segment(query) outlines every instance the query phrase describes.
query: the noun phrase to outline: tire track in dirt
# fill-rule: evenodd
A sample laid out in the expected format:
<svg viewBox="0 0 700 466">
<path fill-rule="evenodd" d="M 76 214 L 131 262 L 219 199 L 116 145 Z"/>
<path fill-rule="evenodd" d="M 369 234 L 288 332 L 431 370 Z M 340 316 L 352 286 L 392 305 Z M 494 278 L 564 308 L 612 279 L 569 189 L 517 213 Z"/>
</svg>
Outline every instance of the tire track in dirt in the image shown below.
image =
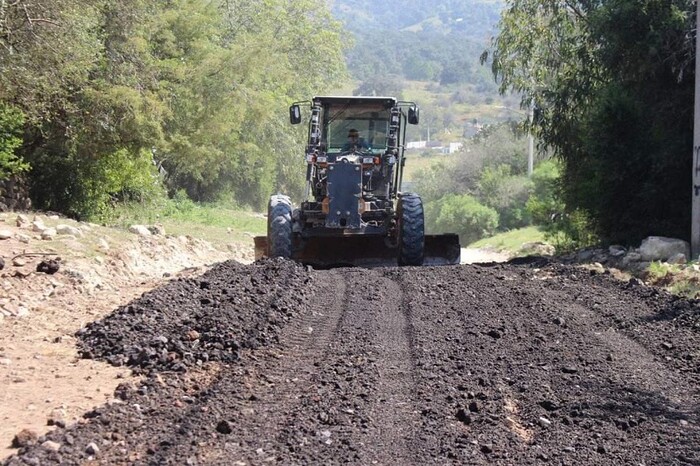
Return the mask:
<svg viewBox="0 0 700 466">
<path fill-rule="evenodd" d="M 401 465 L 420 464 L 412 448 L 417 436 L 415 427 L 419 421 L 419 417 L 413 396 L 415 392 L 415 359 L 412 345 L 413 331 L 409 304 L 399 282 L 385 276 L 370 279 L 373 286 L 385 292 L 374 310 L 366 309 L 360 312 L 369 313 L 377 322 L 376 343 L 378 377 L 376 387 L 377 396 L 369 410 L 376 423 L 373 427 L 377 432 L 377 436 L 373 443 L 373 455 L 366 459 L 375 464 L 394 464 Z"/>
<path fill-rule="evenodd" d="M 293 423 L 288 424 L 283 440 L 289 445 L 296 464 L 424 464 L 412 449 L 416 434 L 415 428 L 418 420 L 412 394 L 414 390 L 413 377 L 414 368 L 410 339 L 410 324 L 405 309 L 402 290 L 399 284 L 374 270 L 343 269 L 334 272 L 334 276 L 342 277 L 348 290 L 342 318 L 319 368 L 316 390 L 311 391 L 299 406 Z"/>
</svg>

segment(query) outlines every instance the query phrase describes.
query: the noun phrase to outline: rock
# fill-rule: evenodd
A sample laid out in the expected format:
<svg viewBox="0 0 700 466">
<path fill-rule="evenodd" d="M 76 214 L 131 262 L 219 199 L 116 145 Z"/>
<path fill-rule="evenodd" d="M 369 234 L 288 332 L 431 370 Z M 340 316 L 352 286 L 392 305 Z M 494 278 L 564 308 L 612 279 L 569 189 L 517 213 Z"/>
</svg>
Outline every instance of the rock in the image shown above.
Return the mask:
<svg viewBox="0 0 700 466">
<path fill-rule="evenodd" d="M 605 267 L 599 262 L 593 262 L 590 266 L 589 270 L 594 274 L 594 273 L 603 274 L 605 273 Z"/>
<path fill-rule="evenodd" d="M 13 237 L 13 233 L 9 230 L 0 230 L 0 240 L 5 240 L 10 239 Z"/>
<path fill-rule="evenodd" d="M 683 240 L 671 238 L 655 236 L 651 236 L 642 241 L 639 251 L 643 261 L 668 261 L 668 259 L 678 254 L 683 254 L 687 260 L 690 255 L 690 248 L 689 243 Z"/>
<path fill-rule="evenodd" d="M 129 228 L 129 232 L 142 236 L 146 237 L 147 236 L 152 236 L 151 232 L 146 226 L 142 225 L 131 225 Z"/>
<path fill-rule="evenodd" d="M 100 238 L 98 241 L 98 249 L 99 249 L 103 251 L 108 251 L 110 248 L 109 244 L 105 238 Z"/>
<path fill-rule="evenodd" d="M 96 455 L 100 452 L 100 448 L 98 447 L 96 443 L 92 442 L 86 447 L 85 452 L 90 455 Z"/>
<path fill-rule="evenodd" d="M 539 423 L 541 427 L 545 428 L 549 427 L 552 423 L 553 422 L 544 417 L 540 417 L 538 420 L 538 424 Z"/>
<path fill-rule="evenodd" d="M 474 413 L 478 413 L 479 411 L 479 407 L 477 402 L 476 401 L 472 401 L 468 406 L 470 412 Z"/>
<path fill-rule="evenodd" d="M 21 267 L 25 265 L 26 265 L 26 260 L 22 259 L 24 258 L 17 257 L 12 260 L 12 265 L 17 267 Z"/>
<path fill-rule="evenodd" d="M 27 216 L 22 214 L 21 214 L 19 215 L 18 215 L 15 222 L 17 227 L 23 228 L 29 224 L 29 220 Z"/>
<path fill-rule="evenodd" d="M 461 408 L 457 411 L 456 416 L 456 418 L 462 423 L 467 425 L 471 424 L 472 420 L 470 415 L 469 414 L 465 409 Z"/>
<path fill-rule="evenodd" d="M 576 367 L 570 366 L 566 366 L 562 368 L 562 372 L 568 374 L 574 374 L 578 372 L 578 370 Z"/>
<path fill-rule="evenodd" d="M 642 257 L 640 253 L 633 251 L 629 251 L 623 258 L 621 262 L 621 266 L 626 269 L 630 268 L 632 265 L 641 261 Z"/>
<path fill-rule="evenodd" d="M 495 339 L 500 339 L 501 337 L 501 333 L 497 330 L 491 330 L 486 334 L 489 336 Z"/>
<path fill-rule="evenodd" d="M 4 269 L 5 266 L 5 262 L 4 258 L 0 257 L 0 270 Z"/>
<path fill-rule="evenodd" d="M 12 362 L 10 359 L 6 358 L 0 358 L 0 366 L 9 366 L 13 363 Z"/>
<path fill-rule="evenodd" d="M 65 428 L 67 423 L 67 414 L 65 409 L 59 408 L 55 408 L 50 414 L 47 420 L 47 426 L 56 426 L 61 428 Z"/>
<path fill-rule="evenodd" d="M 41 444 L 42 448 L 46 449 L 47 450 L 56 452 L 60 450 L 61 445 L 60 443 L 49 440 L 47 440 Z"/>
<path fill-rule="evenodd" d="M 667 261 L 670 264 L 676 264 L 680 265 L 688 263 L 687 262 L 687 258 L 685 254 L 679 253 L 670 257 Z"/>
<path fill-rule="evenodd" d="M 60 267 L 60 263 L 56 260 L 53 259 L 49 260 L 42 260 L 37 266 L 36 271 L 42 273 L 50 274 L 50 275 L 54 274 L 59 271 Z"/>
<path fill-rule="evenodd" d="M 233 431 L 231 424 L 227 421 L 226 420 L 221 420 L 217 425 L 216 427 L 216 431 L 222 434 L 227 435 L 232 433 Z"/>
<path fill-rule="evenodd" d="M 152 235 L 163 236 L 166 234 L 163 225 L 159 224 L 155 224 L 147 227 L 150 232 Z"/>
<path fill-rule="evenodd" d="M 539 405 L 548 411 L 554 411 L 559 409 L 560 407 L 556 402 L 549 400 L 545 400 L 541 402 L 540 401 Z"/>
<path fill-rule="evenodd" d="M 602 454 L 606 454 L 607 452 L 607 450 L 605 446 L 603 445 L 598 445 L 597 450 L 598 453 Z"/>
<path fill-rule="evenodd" d="M 557 317 L 552 321 L 556 324 L 562 326 L 564 326 L 566 322 L 564 318 L 560 317 Z"/>
<path fill-rule="evenodd" d="M 39 233 L 41 233 L 47 228 L 43 223 L 41 220 L 34 220 L 31 225 L 32 231 Z"/>
<path fill-rule="evenodd" d="M 53 240 L 57 234 L 55 229 L 53 228 L 45 228 L 41 233 L 41 239 L 44 240 Z"/>
<path fill-rule="evenodd" d="M 482 453 L 489 454 L 493 452 L 493 444 L 489 443 L 485 443 L 480 446 L 480 449 Z"/>
<path fill-rule="evenodd" d="M 673 349 L 673 345 L 669 342 L 663 342 L 661 345 L 662 348 L 666 350 L 670 350 Z"/>
<path fill-rule="evenodd" d="M 17 234 L 16 237 L 19 241 L 25 244 L 27 244 L 31 241 L 31 237 L 27 235 L 23 234 Z"/>
<path fill-rule="evenodd" d="M 579 262 L 590 262 L 593 257 L 595 253 L 593 250 L 581 250 L 576 253 L 576 261 Z"/>
<path fill-rule="evenodd" d="M 14 448 L 22 448 L 36 444 L 38 439 L 38 433 L 28 429 L 24 429 L 13 437 L 12 446 Z"/>
<path fill-rule="evenodd" d="M 62 224 L 56 225 L 56 230 L 57 234 L 62 235 L 72 235 L 76 237 L 83 237 L 84 235 L 81 229 L 68 225 Z"/>
<path fill-rule="evenodd" d="M 611 245 L 608 249 L 608 253 L 613 257 L 619 257 L 624 256 L 627 251 L 626 248 L 620 245 Z"/>
</svg>

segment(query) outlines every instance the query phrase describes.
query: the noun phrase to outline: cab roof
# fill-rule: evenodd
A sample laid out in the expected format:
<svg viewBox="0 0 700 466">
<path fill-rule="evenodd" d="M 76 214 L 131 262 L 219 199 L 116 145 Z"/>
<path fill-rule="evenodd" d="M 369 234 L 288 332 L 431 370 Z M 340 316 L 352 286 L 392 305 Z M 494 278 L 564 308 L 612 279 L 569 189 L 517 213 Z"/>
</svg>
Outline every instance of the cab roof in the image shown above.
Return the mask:
<svg viewBox="0 0 700 466">
<path fill-rule="evenodd" d="M 396 98 L 385 96 L 317 96 L 313 98 L 313 102 L 318 102 L 322 104 L 334 104 L 351 105 L 356 104 L 360 105 L 365 104 L 375 104 L 382 103 L 388 108 L 396 106 L 397 102 Z"/>
</svg>

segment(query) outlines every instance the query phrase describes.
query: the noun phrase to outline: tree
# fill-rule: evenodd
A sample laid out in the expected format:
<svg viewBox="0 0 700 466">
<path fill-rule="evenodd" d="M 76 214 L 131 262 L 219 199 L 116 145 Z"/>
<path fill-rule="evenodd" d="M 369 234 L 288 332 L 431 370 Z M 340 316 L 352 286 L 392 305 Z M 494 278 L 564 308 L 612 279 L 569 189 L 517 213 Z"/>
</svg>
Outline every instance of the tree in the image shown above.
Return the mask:
<svg viewBox="0 0 700 466">
<path fill-rule="evenodd" d="M 581 218 L 589 219 L 591 228 L 605 241 L 633 243 L 650 234 L 684 237 L 689 235 L 690 193 L 686 181 L 691 159 L 682 148 L 691 146 L 692 122 L 694 3 L 688 0 L 650 0 L 572 1 L 510 0 L 501 20 L 501 32 L 494 42 L 493 69 L 503 91 L 522 92 L 524 105 L 534 100 L 537 110 L 533 128 L 544 146 L 551 147 L 563 163 L 563 192 L 568 211 L 582 211 Z"/>
<path fill-rule="evenodd" d="M 24 121 L 24 115 L 17 109 L 0 103 L 0 180 L 3 180 L 27 170 L 28 166 L 21 158 L 16 155 L 16 151 L 22 144 L 21 132 Z"/>
<path fill-rule="evenodd" d="M 166 169 L 170 194 L 184 189 L 193 199 L 205 201 L 224 199 L 261 208 L 275 188 L 301 192 L 303 176 L 302 142 L 300 133 L 286 122 L 288 104 L 322 89 L 345 74 L 339 28 L 322 0 L 248 2 L 241 0 L 177 0 L 162 2 L 155 0 L 57 0 L 45 3 L 20 1 L 0 3 L 0 102 L 15 106 L 26 115 L 24 143 L 17 154 L 31 165 L 32 200 L 41 208 L 56 210 L 78 217 L 103 216 L 113 201 L 158 196 L 159 190 L 153 188 L 156 166 Z M 132 176 L 135 166 L 147 176 Z"/>
</svg>

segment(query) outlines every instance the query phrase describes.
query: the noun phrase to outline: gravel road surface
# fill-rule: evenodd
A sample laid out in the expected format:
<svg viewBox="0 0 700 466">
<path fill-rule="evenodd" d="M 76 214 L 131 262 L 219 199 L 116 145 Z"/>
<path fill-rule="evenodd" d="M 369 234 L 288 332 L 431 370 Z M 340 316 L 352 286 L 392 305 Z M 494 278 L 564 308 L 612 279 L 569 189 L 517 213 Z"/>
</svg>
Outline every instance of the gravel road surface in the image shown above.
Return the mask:
<svg viewBox="0 0 700 466">
<path fill-rule="evenodd" d="M 473 265 L 443 267 L 312 270 L 283 260 L 269 260 L 245 266 L 234 262 L 222 263 L 198 278 L 174 280 L 85 328 L 79 335 L 83 356 L 129 366 L 144 377 L 142 385 L 121 384 L 112 402 L 86 414 L 83 422 L 54 431 L 5 461 L 5 465 L 86 464 L 163 464 L 182 465 L 346 464 L 369 465 L 486 464 L 653 465 L 700 464 L 699 400 L 700 318 L 698 303 L 672 297 L 635 281 L 624 282 L 573 267 L 545 263 Z"/>
</svg>

